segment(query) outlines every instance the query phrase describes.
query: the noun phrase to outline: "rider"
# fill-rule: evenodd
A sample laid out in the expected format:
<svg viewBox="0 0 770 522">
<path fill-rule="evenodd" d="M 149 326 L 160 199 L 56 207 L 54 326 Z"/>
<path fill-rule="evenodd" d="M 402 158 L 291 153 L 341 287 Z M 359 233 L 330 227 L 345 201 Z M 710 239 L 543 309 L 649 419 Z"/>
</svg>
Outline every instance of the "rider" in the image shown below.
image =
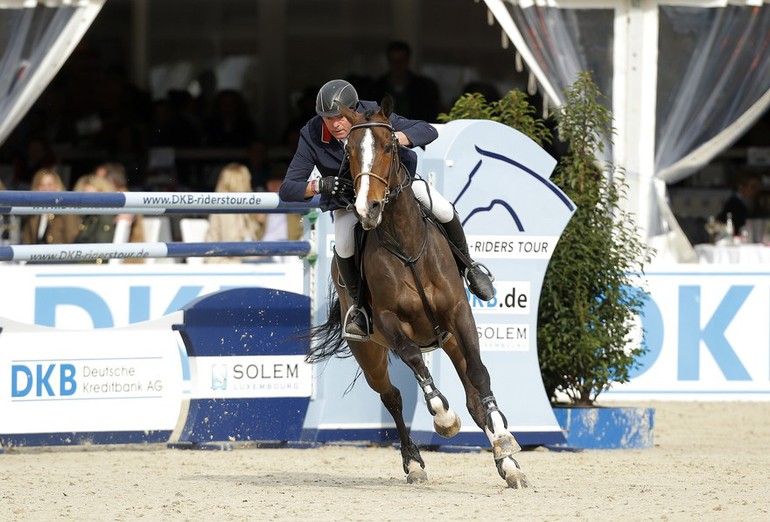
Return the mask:
<svg viewBox="0 0 770 522">
<path fill-rule="evenodd" d="M 344 144 L 352 125 L 340 112 L 338 103 L 361 112 L 370 109 L 379 110 L 377 102 L 359 100 L 355 87 L 345 80 L 335 79 L 323 85 L 316 96 L 316 115 L 301 129 L 299 143 L 279 192 L 281 199 L 288 201 L 303 201 L 321 193 L 320 208 L 325 211 L 333 211 L 335 238 L 335 257 L 343 283 L 352 299 L 358 304 L 345 328 L 344 336 L 349 339 L 366 340 L 369 334 L 367 320 L 358 301 L 360 276 L 354 257 L 355 244 L 353 231 L 357 219 L 352 209 L 347 211 L 345 199 L 353 198 L 353 186 L 345 159 Z M 492 281 L 481 265 L 470 260 L 466 238 L 459 218 L 452 204 L 434 189 L 429 190 L 424 180 L 414 180 L 413 187 L 416 199 L 432 210 L 433 215 L 446 231 L 449 241 L 470 261 L 470 267 L 458 259 L 458 265 L 464 272 L 470 291 L 482 300 L 489 301 L 495 296 Z M 425 121 L 410 120 L 392 113 L 390 121 L 400 145 L 400 160 L 415 179 L 417 158 L 410 148 L 428 144 L 438 136 L 437 130 Z M 321 177 L 310 179 L 314 167 L 318 167 Z"/>
</svg>

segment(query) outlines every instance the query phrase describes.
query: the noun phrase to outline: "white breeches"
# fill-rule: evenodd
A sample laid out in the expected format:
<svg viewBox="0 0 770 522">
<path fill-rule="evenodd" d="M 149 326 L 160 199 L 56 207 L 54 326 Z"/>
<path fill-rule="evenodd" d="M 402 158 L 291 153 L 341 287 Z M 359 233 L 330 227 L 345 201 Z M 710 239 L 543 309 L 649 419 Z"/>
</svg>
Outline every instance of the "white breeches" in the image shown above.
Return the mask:
<svg viewBox="0 0 770 522">
<path fill-rule="evenodd" d="M 335 249 L 338 256 L 345 258 L 353 257 L 355 248 L 353 231 L 358 219 L 353 212 L 345 209 L 338 209 L 333 212 L 334 219 Z M 433 187 L 429 194 L 426 180 L 415 179 L 412 186 L 416 199 L 428 208 L 432 209 L 433 216 L 441 223 L 449 223 L 454 217 L 455 210 L 452 204 Z"/>
</svg>

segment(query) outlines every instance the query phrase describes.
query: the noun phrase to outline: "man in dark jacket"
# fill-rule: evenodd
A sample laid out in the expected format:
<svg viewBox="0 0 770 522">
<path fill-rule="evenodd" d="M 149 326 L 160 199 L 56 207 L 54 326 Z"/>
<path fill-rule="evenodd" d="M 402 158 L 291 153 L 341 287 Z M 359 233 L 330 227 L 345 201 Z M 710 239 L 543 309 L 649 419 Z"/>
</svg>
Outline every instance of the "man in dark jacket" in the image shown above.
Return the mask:
<svg viewBox="0 0 770 522">
<path fill-rule="evenodd" d="M 340 105 L 362 112 L 380 107 L 375 102 L 359 100 L 357 92 L 351 84 L 344 80 L 330 80 L 319 90 L 316 101 L 316 115 L 301 129 L 298 146 L 279 192 L 281 199 L 288 201 L 303 201 L 321 193 L 320 207 L 323 211 L 334 211 L 335 256 L 343 282 L 352 298 L 356 299 L 358 295 L 359 274 L 354 259 L 354 229 L 357 219 L 353 212 L 346 209 L 347 203 L 353 196 L 353 186 L 348 170 L 344 166 L 344 144 L 352 124 L 340 114 Z M 452 204 L 434 189 L 429 192 L 424 180 L 415 180 L 412 187 L 416 198 L 431 209 L 436 220 L 442 224 L 451 242 L 469 259 L 467 242 L 459 219 Z M 411 120 L 392 113 L 390 123 L 401 146 L 399 151 L 402 163 L 414 179 L 416 173 L 417 155 L 409 148 L 426 145 L 436 139 L 438 131 L 425 121 Z M 494 297 L 494 288 L 488 273 L 482 265 L 474 263 L 464 271 L 470 290 L 481 299 L 488 301 Z M 345 338 L 365 341 L 369 337 L 368 324 L 359 304 L 345 328 Z M 314 168 L 318 169 L 320 177 L 312 176 Z"/>
</svg>

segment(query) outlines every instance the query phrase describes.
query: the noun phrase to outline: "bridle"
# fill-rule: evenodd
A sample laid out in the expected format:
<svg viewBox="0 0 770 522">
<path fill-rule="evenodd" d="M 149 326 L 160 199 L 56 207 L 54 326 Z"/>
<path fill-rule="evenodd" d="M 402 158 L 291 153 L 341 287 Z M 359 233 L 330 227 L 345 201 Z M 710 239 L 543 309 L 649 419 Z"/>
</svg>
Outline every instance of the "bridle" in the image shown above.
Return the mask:
<svg viewBox="0 0 770 522">
<path fill-rule="evenodd" d="M 390 124 L 382 122 L 367 122 L 356 124 L 351 126 L 348 135 L 356 130 L 379 127 L 385 128 L 390 132 L 392 149 L 391 156 L 391 165 L 386 178 L 372 172 L 365 173 L 360 172 L 353 178 L 354 188 L 357 181 L 361 176 L 366 175 L 371 177 L 379 181 L 385 185 L 385 196 L 383 200 L 383 205 L 389 201 L 390 195 L 390 178 L 392 174 L 403 168 L 398 151 L 399 149 L 399 143 L 394 130 Z M 404 183 L 398 185 L 394 198 L 397 197 L 410 182 L 410 178 L 407 174 L 404 179 Z"/>
</svg>

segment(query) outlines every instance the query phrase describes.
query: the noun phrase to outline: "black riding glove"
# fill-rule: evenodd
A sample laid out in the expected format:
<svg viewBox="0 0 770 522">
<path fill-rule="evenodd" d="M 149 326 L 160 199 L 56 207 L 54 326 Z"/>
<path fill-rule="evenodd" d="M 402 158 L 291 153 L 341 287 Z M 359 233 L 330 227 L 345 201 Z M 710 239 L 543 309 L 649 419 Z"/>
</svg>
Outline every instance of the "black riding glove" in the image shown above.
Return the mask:
<svg viewBox="0 0 770 522">
<path fill-rule="evenodd" d="M 334 196 L 354 197 L 354 187 L 352 181 L 335 176 L 327 176 L 321 178 L 318 182 L 318 192 L 321 194 L 326 194 Z"/>
</svg>

